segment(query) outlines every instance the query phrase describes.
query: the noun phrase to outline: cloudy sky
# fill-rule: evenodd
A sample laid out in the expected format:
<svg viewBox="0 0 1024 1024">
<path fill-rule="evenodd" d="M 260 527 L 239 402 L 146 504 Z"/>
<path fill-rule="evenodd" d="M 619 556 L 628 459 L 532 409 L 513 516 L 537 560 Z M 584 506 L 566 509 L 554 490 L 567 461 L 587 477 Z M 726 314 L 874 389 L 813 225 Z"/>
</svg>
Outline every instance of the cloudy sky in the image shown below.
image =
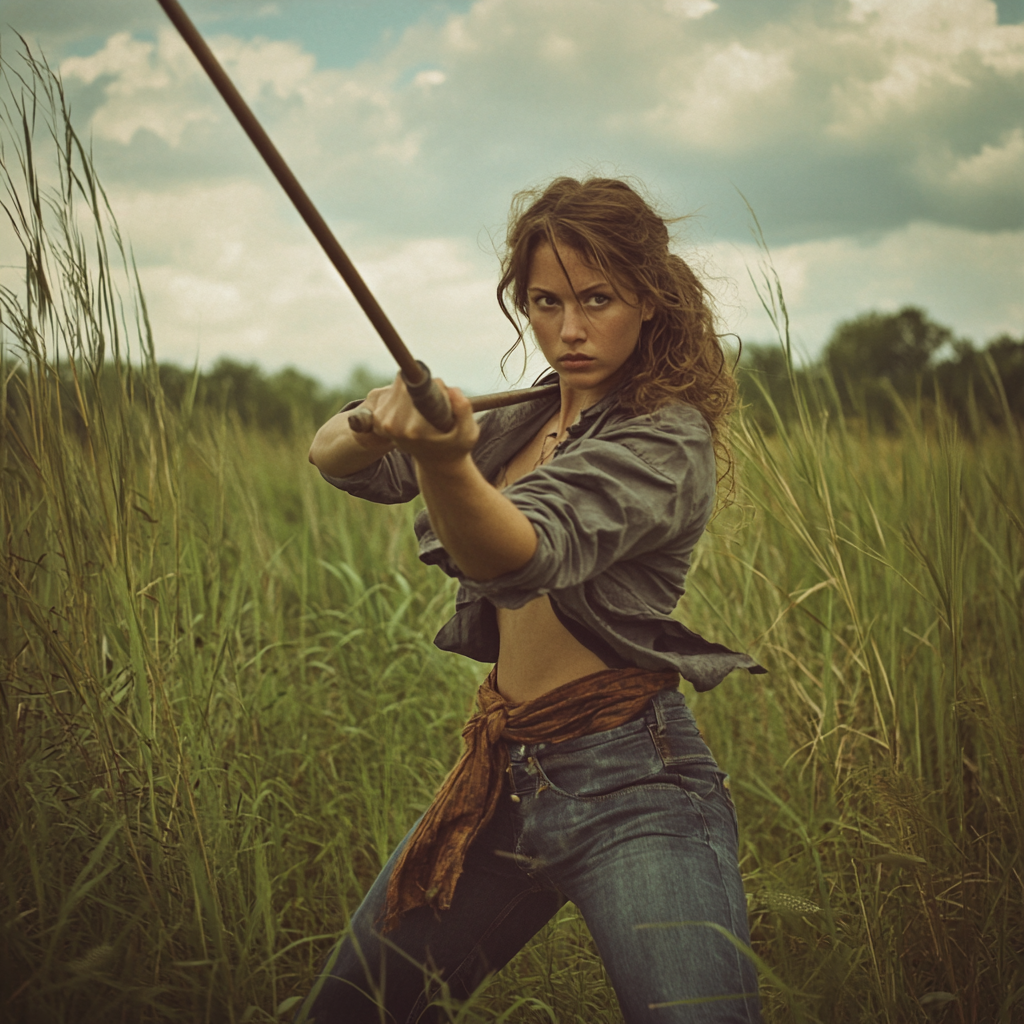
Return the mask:
<svg viewBox="0 0 1024 1024">
<path fill-rule="evenodd" d="M 757 214 L 783 280 L 798 346 L 813 357 L 838 321 L 869 309 L 892 310 L 911 302 L 978 343 L 1004 332 L 1024 334 L 1024 0 L 239 0 L 183 0 L 189 11 L 364 275 L 412 350 L 448 381 L 478 392 L 503 387 L 496 362 L 513 337 L 494 305 L 495 251 L 514 190 L 563 174 L 603 173 L 638 177 L 666 212 L 695 215 L 678 227 L 677 247 L 713 282 L 725 324 L 750 342 L 767 341 L 771 333 L 747 279 L 758 263 L 742 192 Z M 62 72 L 80 132 L 92 138 L 97 167 L 139 263 L 161 358 L 189 364 L 228 355 L 271 368 L 291 364 L 335 384 L 358 362 L 389 373 L 390 358 L 154 0 L 4 0 L 0 13 L 3 55 L 12 57 L 20 31 Z"/>
</svg>

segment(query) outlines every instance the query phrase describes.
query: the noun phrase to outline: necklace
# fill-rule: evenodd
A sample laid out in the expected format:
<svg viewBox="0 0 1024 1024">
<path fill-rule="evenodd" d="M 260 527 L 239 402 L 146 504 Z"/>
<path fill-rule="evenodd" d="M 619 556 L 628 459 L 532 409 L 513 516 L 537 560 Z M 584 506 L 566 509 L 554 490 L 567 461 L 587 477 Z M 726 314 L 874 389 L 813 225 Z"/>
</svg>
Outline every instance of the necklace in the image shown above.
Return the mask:
<svg viewBox="0 0 1024 1024">
<path fill-rule="evenodd" d="M 543 437 L 541 443 L 540 456 L 533 465 L 532 469 L 536 469 L 542 465 L 552 456 L 557 447 L 558 429 L 550 432 L 546 432 Z M 557 429 L 558 418 L 559 414 L 557 412 L 545 425 L 543 429 L 546 431 L 548 427 L 552 425 L 552 419 Z M 550 451 L 547 450 L 548 444 L 553 438 L 555 442 Z"/>
<path fill-rule="evenodd" d="M 540 455 L 527 472 L 530 472 L 544 464 L 552 457 L 557 446 L 558 430 L 543 434 L 541 444 Z M 508 462 L 502 468 L 500 477 L 495 486 L 501 491 L 508 483 Z M 556 442 L 548 452 L 548 443 L 551 439 Z M 544 427 L 550 426 L 550 421 Z M 553 418 L 557 420 L 557 415 Z"/>
<path fill-rule="evenodd" d="M 545 435 L 542 440 L 540 455 L 532 468 L 535 469 L 542 465 L 552 456 L 557 445 L 557 430 Z M 547 448 L 548 440 L 556 439 L 556 444 L 552 446 L 551 452 L 547 452 Z"/>
</svg>

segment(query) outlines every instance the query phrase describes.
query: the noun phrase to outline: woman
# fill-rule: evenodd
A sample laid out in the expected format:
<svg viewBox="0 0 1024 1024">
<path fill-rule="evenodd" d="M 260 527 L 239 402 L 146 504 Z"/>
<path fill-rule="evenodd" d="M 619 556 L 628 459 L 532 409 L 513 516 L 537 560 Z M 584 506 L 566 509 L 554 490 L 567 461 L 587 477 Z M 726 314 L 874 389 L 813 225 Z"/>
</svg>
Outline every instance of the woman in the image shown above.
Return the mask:
<svg viewBox="0 0 1024 1024">
<path fill-rule="evenodd" d="M 427 508 L 416 520 L 421 558 L 460 580 L 455 614 L 435 640 L 440 648 L 495 665 L 478 695 L 480 710 L 465 727 L 466 751 L 426 814 L 401 843 L 366 897 L 299 1016 L 319 1024 L 422 1020 L 440 978 L 456 998 L 468 995 L 488 973 L 500 969 L 568 898 L 577 904 L 589 926 L 628 1022 L 750 1022 L 759 1020 L 755 972 L 736 942 L 748 943 L 745 900 L 738 869 L 735 814 L 720 772 L 677 688 L 680 675 L 705 691 L 735 668 L 764 671 L 750 658 L 704 640 L 670 617 L 680 597 L 693 550 L 713 511 L 717 473 L 732 469 L 722 423 L 736 396 L 705 290 L 684 261 L 669 252 L 667 225 L 629 185 L 616 179 L 559 180 L 514 202 L 497 298 L 523 338 L 523 315 L 560 386 L 560 395 L 474 417 L 461 391 L 448 389 L 456 426 L 443 435 L 417 414 L 400 380 L 366 396 L 375 421 L 373 434 L 352 433 L 344 410 L 318 431 L 309 456 L 328 481 L 356 496 L 392 504 L 423 494 Z"/>
</svg>

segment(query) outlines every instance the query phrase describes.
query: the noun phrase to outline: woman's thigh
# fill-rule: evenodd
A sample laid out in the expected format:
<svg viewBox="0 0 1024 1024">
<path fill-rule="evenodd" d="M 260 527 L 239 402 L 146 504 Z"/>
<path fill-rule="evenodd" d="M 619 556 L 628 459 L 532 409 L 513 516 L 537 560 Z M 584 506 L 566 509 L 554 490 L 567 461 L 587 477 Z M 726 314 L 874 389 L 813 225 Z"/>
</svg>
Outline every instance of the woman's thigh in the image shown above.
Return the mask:
<svg viewBox="0 0 1024 1024">
<path fill-rule="evenodd" d="M 389 877 L 408 836 L 403 839 L 358 908 L 344 936 L 331 953 L 314 987 L 295 1020 L 306 1024 L 380 1024 L 381 1019 L 403 1024 L 433 1020 L 427 1007 L 443 983 L 454 998 L 466 998 L 488 974 L 500 969 L 555 913 L 565 899 L 528 877 L 515 861 L 511 815 L 501 806 L 470 848 L 449 911 L 438 913 L 424 907 L 406 914 L 394 930 L 383 936 L 379 932 Z"/>
<path fill-rule="evenodd" d="M 628 839 L 606 844 L 575 880 L 573 896 L 590 928 L 630 1024 L 645 1021 L 679 1024 L 747 1024 L 759 1020 L 756 969 L 734 942 L 749 946 L 746 902 L 738 867 L 731 822 L 720 780 L 711 769 L 688 768 L 682 792 L 658 791 L 633 799 L 635 814 Z"/>
<path fill-rule="evenodd" d="M 522 828 L 519 852 L 534 859 L 546 880 L 579 906 L 608 970 L 628 1024 L 749 1024 L 759 1020 L 756 970 L 737 944 L 749 945 L 746 903 L 738 867 L 735 813 L 720 773 L 678 694 L 660 696 L 644 719 L 585 740 L 513 752 L 513 779 L 521 799 Z"/>
</svg>

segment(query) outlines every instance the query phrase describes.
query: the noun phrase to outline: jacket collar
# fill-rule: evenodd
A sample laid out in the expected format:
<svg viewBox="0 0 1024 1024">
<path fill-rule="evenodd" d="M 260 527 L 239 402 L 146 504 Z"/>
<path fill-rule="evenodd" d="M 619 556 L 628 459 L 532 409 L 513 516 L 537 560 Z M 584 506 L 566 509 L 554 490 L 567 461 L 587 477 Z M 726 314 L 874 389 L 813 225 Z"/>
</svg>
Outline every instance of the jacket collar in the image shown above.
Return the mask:
<svg viewBox="0 0 1024 1024">
<path fill-rule="evenodd" d="M 556 395 L 550 398 L 534 400 L 500 408 L 480 415 L 481 436 L 472 456 L 488 480 L 519 451 L 523 445 L 551 416 L 559 406 L 560 398 Z M 595 404 L 583 410 L 567 432 L 570 439 L 578 438 L 592 428 L 595 420 L 613 409 L 620 384 Z M 558 379 L 557 371 L 551 371 L 538 381 L 536 386 L 556 383 Z"/>
<path fill-rule="evenodd" d="M 585 425 L 600 414 L 607 412 L 615 405 L 619 391 L 623 388 L 624 381 L 620 381 L 612 390 L 597 402 L 583 410 L 570 428 L 571 431 L 576 427 Z M 540 379 L 535 386 L 543 386 L 558 383 L 558 372 L 553 370 Z M 551 407 L 555 404 L 552 400 Z"/>
</svg>

